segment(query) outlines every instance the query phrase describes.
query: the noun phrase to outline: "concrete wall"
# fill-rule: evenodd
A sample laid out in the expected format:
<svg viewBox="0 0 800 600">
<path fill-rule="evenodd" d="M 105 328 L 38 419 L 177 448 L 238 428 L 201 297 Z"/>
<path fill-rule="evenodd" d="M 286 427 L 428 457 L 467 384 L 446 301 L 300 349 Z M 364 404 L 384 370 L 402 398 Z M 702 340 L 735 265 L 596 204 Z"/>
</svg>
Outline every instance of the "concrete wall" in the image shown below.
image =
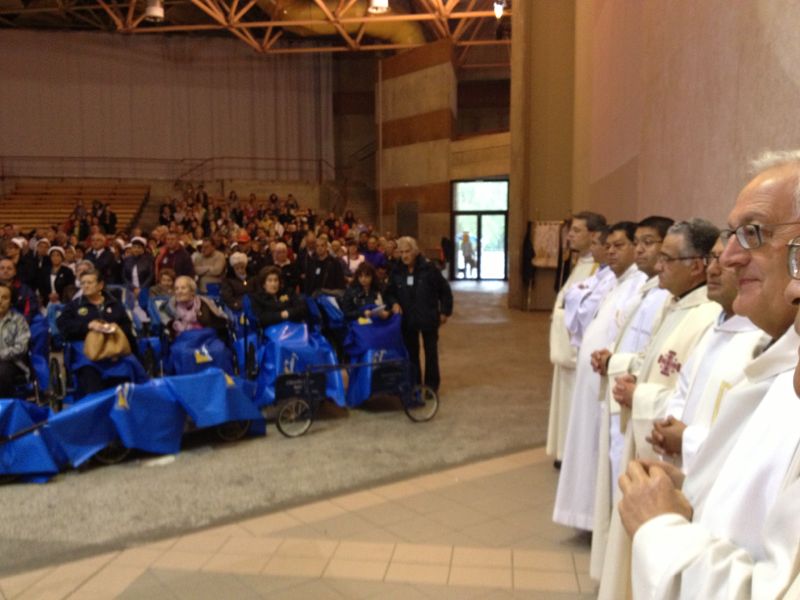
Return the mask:
<svg viewBox="0 0 800 600">
<path fill-rule="evenodd" d="M 511 169 L 511 136 L 509 132 L 502 133 L 482 135 L 451 142 L 449 171 L 451 180 L 475 179 L 499 176 L 508 176 Z"/>
<path fill-rule="evenodd" d="M 380 142 L 380 187 L 383 229 L 407 233 L 414 233 L 400 230 L 396 219 L 398 204 L 408 202 L 416 203 L 418 213 L 417 232 L 421 248 L 426 251 L 439 247 L 441 237 L 450 235 L 450 141 L 453 135 L 457 100 L 456 78 L 452 62 L 452 47 L 446 40 L 397 55 L 383 60 L 381 66 L 379 125 L 381 129 Z"/>
</svg>

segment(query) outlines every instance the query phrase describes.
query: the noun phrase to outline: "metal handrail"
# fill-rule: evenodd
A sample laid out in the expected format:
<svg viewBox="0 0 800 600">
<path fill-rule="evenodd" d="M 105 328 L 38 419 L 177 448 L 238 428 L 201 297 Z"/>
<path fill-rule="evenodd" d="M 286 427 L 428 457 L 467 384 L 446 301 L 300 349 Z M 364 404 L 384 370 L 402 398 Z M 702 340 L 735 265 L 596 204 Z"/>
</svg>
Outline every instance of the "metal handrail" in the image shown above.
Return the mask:
<svg viewBox="0 0 800 600">
<path fill-rule="evenodd" d="M 239 161 L 247 161 L 247 168 L 252 172 L 266 171 L 277 172 L 291 169 L 284 166 L 288 163 L 298 166 L 296 170 L 314 173 L 314 179 L 319 183 L 324 182 L 326 173 L 335 173 L 335 166 L 326 160 L 317 158 L 304 158 L 237 156 L 210 157 L 202 159 L 181 158 L 183 159 L 140 157 L 14 155 L 0 156 L 0 180 L 9 177 L 57 177 L 95 177 L 111 179 L 139 179 L 144 178 L 169 179 L 177 182 L 186 181 L 189 176 L 199 173 L 215 172 L 224 170 L 226 163 L 230 164 Z M 114 175 L 103 174 L 104 166 L 125 165 Z M 159 172 L 159 177 L 135 175 L 136 171 L 151 169 L 151 173 Z M 210 180 L 219 177 L 205 177 Z"/>
</svg>

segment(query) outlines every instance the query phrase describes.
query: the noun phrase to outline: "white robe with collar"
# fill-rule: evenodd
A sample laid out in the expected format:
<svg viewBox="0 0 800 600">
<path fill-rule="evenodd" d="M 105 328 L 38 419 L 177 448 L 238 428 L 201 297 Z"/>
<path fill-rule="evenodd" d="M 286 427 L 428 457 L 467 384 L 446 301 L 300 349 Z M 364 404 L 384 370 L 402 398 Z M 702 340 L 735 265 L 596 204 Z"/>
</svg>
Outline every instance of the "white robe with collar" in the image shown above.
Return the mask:
<svg viewBox="0 0 800 600">
<path fill-rule="evenodd" d="M 589 252 L 577 261 L 564 285 L 557 296 L 551 319 L 550 334 L 550 359 L 554 367 L 552 380 L 546 449 L 547 454 L 553 456 L 560 460 L 563 454 L 570 404 L 575 378 L 575 363 L 578 351 L 570 344 L 569 335 L 564 318 L 564 301 L 566 293 L 571 287 L 591 276 L 596 270 L 598 266 Z"/>
<path fill-rule="evenodd" d="M 636 598 L 774 598 L 784 591 L 797 575 L 800 557 L 800 400 L 794 392 L 793 381 L 796 353 L 800 340 L 792 329 L 778 341 L 784 350 L 794 350 L 792 360 L 779 363 L 789 368 L 775 378 L 763 398 L 737 392 L 736 387 L 726 399 L 719 417 L 697 457 L 696 466 L 684 482 L 684 492 L 694 508 L 692 523 L 674 514 L 654 518 L 639 529 L 634 540 L 634 590 Z"/>
<path fill-rule="evenodd" d="M 573 395 L 562 468 L 560 473 L 553 517 L 554 522 L 589 531 L 593 529 L 594 498 L 598 445 L 601 377 L 591 368 L 591 352 L 611 346 L 619 333 L 620 315 L 632 297 L 636 296 L 647 277 L 633 264 L 617 281 L 617 285 L 599 303 L 596 315 L 586 329 L 578 355 L 575 386 Z M 603 288 L 598 288 L 594 293 L 599 296 Z"/>
<path fill-rule="evenodd" d="M 612 289 L 617 286 L 617 279 L 610 267 L 603 265 L 593 275 L 576 285 L 566 292 L 565 299 L 565 324 L 569 333 L 571 345 L 577 349 L 580 348 L 586 329 L 595 317 L 600 304 Z"/>
<path fill-rule="evenodd" d="M 722 468 L 750 417 L 781 374 L 792 369 L 797 361 L 797 349 L 800 339 L 792 328 L 743 369 L 742 376 L 723 397 L 719 416 L 693 462 L 691 472 L 684 483 L 683 490 L 699 517 Z M 674 568 L 676 563 L 667 561 L 657 571 L 649 564 L 660 561 L 665 557 L 663 542 L 658 542 L 655 548 L 643 540 L 665 520 L 666 515 L 644 524 L 636 534 L 637 548 L 637 598 L 674 597 L 657 595 L 655 590 L 661 587 L 671 588 L 670 581 L 681 573 L 680 567 L 671 577 L 663 568 Z M 604 566 L 599 598 L 619 599 L 631 596 L 631 546 L 616 509 L 613 514 L 607 553 L 616 557 L 614 561 L 608 560 Z M 684 542 L 703 530 L 700 524 L 686 523 L 689 534 Z M 670 546 L 672 552 L 689 556 L 688 562 L 692 561 L 689 546 Z M 707 547 L 709 554 L 698 553 L 698 560 L 714 560 L 716 549 Z M 734 465 L 736 486 L 746 480 L 739 476 L 745 465 Z M 728 567 L 736 571 L 739 564 L 735 559 Z M 688 587 L 685 592 L 691 595 L 693 591 Z"/>
<path fill-rule="evenodd" d="M 721 407 L 721 401 L 725 394 L 741 376 L 744 368 L 769 342 L 770 337 L 745 317 L 734 315 L 724 320 L 725 314 L 720 314 L 717 323 L 706 332 L 680 373 L 677 387 L 668 401 L 666 415 L 682 421 L 687 426 L 683 433 L 681 457 L 668 459 L 687 472 L 705 438 Z"/>
<path fill-rule="evenodd" d="M 705 286 L 701 286 L 679 299 L 673 298 L 665 311 L 663 320 L 651 340 L 642 358 L 633 360 L 628 368 L 637 378 L 632 410 L 625 408 L 621 411 L 621 426 L 625 431 L 624 447 L 619 468 L 624 469 L 630 460 L 637 458 L 659 460 L 646 438 L 652 430 L 653 421 L 664 417 L 668 398 L 677 384 L 679 372 L 706 331 L 715 321 L 721 311 L 721 305 L 708 300 Z M 612 510 L 605 556 L 615 558 L 603 561 L 599 598 L 618 600 L 625 598 L 630 580 L 630 543 L 616 510 Z M 616 506 L 620 494 L 618 486 L 613 482 L 612 506 Z M 612 369 L 610 360 L 608 379 L 613 383 L 615 377 L 623 374 Z"/>
<path fill-rule="evenodd" d="M 599 580 L 602 572 L 609 527 L 611 519 L 613 490 L 616 486 L 618 455 L 622 451 L 623 435 L 619 429 L 619 418 L 620 406 L 612 397 L 608 377 L 603 377 L 601 381 L 600 406 L 600 423 L 596 483 L 594 495 L 594 523 L 591 552 L 590 573 L 592 578 Z M 626 371 L 632 362 L 643 355 L 653 334 L 659 327 L 666 307 L 671 298 L 668 292 L 658 286 L 658 277 L 654 276 L 647 280 L 625 309 L 625 313 L 620 316 L 622 321 L 617 339 L 608 349 L 613 353 L 609 363 L 609 368 L 616 371 Z"/>
</svg>

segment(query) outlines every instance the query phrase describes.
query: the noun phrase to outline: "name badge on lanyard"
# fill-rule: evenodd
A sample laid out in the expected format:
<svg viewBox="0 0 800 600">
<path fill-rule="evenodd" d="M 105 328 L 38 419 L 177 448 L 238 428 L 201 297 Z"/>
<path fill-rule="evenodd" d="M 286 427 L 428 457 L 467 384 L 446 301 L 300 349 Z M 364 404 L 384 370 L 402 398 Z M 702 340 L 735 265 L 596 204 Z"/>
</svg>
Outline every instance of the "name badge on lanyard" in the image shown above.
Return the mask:
<svg viewBox="0 0 800 600">
<path fill-rule="evenodd" d="M 408 275 L 406 281 L 407 286 L 413 286 L 414 284 L 414 279 L 413 275 Z"/>
<path fill-rule="evenodd" d="M 321 271 L 321 269 L 322 268 L 318 267 L 315 272 L 316 275 L 320 275 Z"/>
</svg>

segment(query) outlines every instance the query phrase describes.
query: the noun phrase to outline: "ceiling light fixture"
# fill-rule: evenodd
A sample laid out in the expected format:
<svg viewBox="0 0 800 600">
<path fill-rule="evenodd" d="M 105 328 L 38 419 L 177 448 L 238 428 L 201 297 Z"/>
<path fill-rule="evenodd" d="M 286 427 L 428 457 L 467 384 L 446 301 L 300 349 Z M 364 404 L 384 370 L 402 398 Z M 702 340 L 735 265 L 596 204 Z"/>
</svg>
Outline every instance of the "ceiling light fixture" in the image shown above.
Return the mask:
<svg viewBox="0 0 800 600">
<path fill-rule="evenodd" d="M 382 14 L 388 12 L 389 8 L 389 0 L 370 0 L 368 10 L 369 13 L 374 14 Z"/>
<path fill-rule="evenodd" d="M 162 22 L 164 19 L 164 9 L 162 0 L 147 0 L 144 19 L 151 22 Z"/>
<path fill-rule="evenodd" d="M 494 5 L 494 14 L 498 20 L 502 18 L 505 7 L 506 7 L 505 0 L 495 0 Z"/>
</svg>

